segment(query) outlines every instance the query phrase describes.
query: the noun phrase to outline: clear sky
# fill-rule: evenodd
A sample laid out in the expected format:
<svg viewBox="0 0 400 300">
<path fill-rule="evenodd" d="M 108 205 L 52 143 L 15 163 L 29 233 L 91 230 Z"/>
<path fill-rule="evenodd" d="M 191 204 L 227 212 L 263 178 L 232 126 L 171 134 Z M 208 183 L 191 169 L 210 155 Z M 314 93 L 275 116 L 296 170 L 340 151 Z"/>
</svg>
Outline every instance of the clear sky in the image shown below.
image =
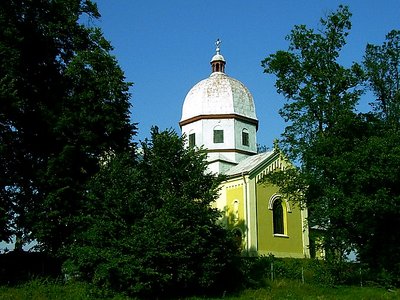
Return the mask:
<svg viewBox="0 0 400 300">
<path fill-rule="evenodd" d="M 386 34 L 393 29 L 400 29 L 400 0 L 360 0 L 346 1 L 324 0 L 317 1 L 305 0 L 229 0 L 224 1 L 210 0 L 96 0 L 102 17 L 94 24 L 102 28 L 105 36 L 115 48 L 114 54 L 125 73 L 127 80 L 134 83 L 132 90 L 132 121 L 139 123 L 139 132 L 135 140 L 142 140 L 149 136 L 151 126 L 156 125 L 161 129 L 172 128 L 180 133 L 179 122 L 184 98 L 191 87 L 201 80 L 209 76 L 211 70 L 209 62 L 215 51 L 214 41 L 218 38 L 222 39 L 221 52 L 227 61 L 226 73 L 244 83 L 249 89 L 254 97 L 257 116 L 259 120 L 258 144 L 272 146 L 272 141 L 281 134 L 285 125 L 278 112 L 284 100 L 276 91 L 274 85 L 275 79 L 273 75 L 264 74 L 260 62 L 270 54 L 278 50 L 287 50 L 288 44 L 285 37 L 295 25 L 303 24 L 316 29 L 320 18 L 337 9 L 340 4 L 348 5 L 353 14 L 352 21 L 353 26 L 347 44 L 342 52 L 341 62 L 347 66 L 353 61 L 361 61 L 367 43 L 381 44 Z"/>
</svg>

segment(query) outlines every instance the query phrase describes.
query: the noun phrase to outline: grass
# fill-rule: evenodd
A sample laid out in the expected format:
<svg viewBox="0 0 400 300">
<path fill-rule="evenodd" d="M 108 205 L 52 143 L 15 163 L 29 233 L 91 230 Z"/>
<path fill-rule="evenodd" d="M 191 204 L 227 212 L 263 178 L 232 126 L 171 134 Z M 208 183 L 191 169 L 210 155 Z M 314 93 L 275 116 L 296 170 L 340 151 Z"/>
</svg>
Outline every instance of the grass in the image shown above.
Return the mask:
<svg viewBox="0 0 400 300">
<path fill-rule="evenodd" d="M 273 282 L 266 282 L 265 287 L 258 289 L 248 289 L 243 291 L 236 295 L 222 295 L 218 298 L 193 297 L 180 300 L 201 300 L 210 299 L 243 300 L 247 299 L 256 300 L 281 299 L 316 299 L 320 300 L 325 299 L 349 299 L 353 300 L 362 299 L 400 299 L 400 290 L 386 290 L 382 288 L 374 287 L 339 286 L 334 287 L 318 285 L 302 284 L 298 282 L 286 280 L 277 280 Z M 43 280 L 34 280 L 20 286 L 14 287 L 10 287 L 4 286 L 0 287 L 0 300 L 76 300 L 109 299 L 116 300 L 129 299 L 122 296 L 118 296 L 111 298 L 99 298 L 94 296 L 87 285 L 78 283 L 68 284 L 56 284 L 52 282 Z"/>
<path fill-rule="evenodd" d="M 285 280 L 279 280 L 268 284 L 263 288 L 252 290 L 249 289 L 242 292 L 238 295 L 225 297 L 224 299 L 231 300 L 241 300 L 248 299 L 257 300 L 280 299 L 316 299 L 320 300 L 324 299 L 347 299 L 351 300 L 362 299 L 400 299 L 400 290 L 395 290 L 391 291 L 376 287 L 335 286 L 337 287 L 330 286 L 303 284 L 302 283 Z"/>
<path fill-rule="evenodd" d="M 89 291 L 85 285 L 77 283 L 65 285 L 61 284 L 57 284 L 43 280 L 33 280 L 20 286 L 13 287 L 9 287 L 5 286 L 0 287 L 0 300 L 61 300 L 84 300 L 91 299 L 87 291 Z"/>
</svg>

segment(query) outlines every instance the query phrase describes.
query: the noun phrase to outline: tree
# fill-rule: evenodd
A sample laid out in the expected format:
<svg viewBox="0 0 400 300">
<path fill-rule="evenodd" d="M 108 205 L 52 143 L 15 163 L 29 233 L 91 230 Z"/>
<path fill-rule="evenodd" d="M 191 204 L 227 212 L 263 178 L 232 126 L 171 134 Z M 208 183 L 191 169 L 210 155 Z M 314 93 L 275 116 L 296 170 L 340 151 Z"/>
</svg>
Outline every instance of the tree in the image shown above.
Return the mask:
<svg viewBox="0 0 400 300">
<path fill-rule="evenodd" d="M 288 124 L 282 136 L 281 146 L 288 158 L 298 162 L 298 166 L 276 175 L 277 182 L 288 195 L 302 196 L 297 201 L 305 202 L 310 210 L 310 225 L 317 224 L 326 229 L 326 243 L 341 252 L 349 246 L 345 227 L 341 218 L 346 208 L 342 193 L 342 183 L 336 174 L 343 162 L 341 158 L 346 149 L 351 148 L 356 137 L 350 127 L 356 127 L 357 117 L 354 111 L 361 93 L 358 87 L 362 80 L 362 68 L 357 64 L 353 64 L 349 69 L 338 64 L 339 55 L 351 27 L 350 19 L 351 15 L 347 7 L 340 6 L 338 10 L 320 21 L 322 28 L 317 32 L 302 25 L 295 26 L 287 39 L 290 43 L 288 51 L 280 51 L 267 57 L 262 63 L 265 73 L 271 73 L 277 76 L 276 86 L 278 92 L 284 95 L 287 101 L 279 112 Z"/>
<path fill-rule="evenodd" d="M 318 225 L 322 230 L 325 248 L 335 258 L 343 259 L 344 254 L 351 249 L 357 250 L 360 261 L 365 262 L 373 269 L 398 272 L 398 265 L 392 262 L 399 260 L 400 237 L 397 231 L 387 229 L 399 227 L 400 209 L 398 182 L 400 159 L 398 125 L 398 81 L 399 61 L 398 32 L 393 31 L 387 36 L 388 41 L 382 46 L 367 46 L 363 70 L 357 63 L 345 69 L 337 61 L 351 26 L 349 8 L 340 6 L 338 10 L 321 20 L 322 29 L 318 34 L 304 26 L 295 26 L 288 38 L 290 42 L 289 51 L 279 51 L 262 61 L 266 73 L 274 73 L 277 77 L 276 87 L 279 93 L 283 94 L 288 101 L 280 112 L 289 125 L 285 129 L 281 143 L 283 150 L 288 157 L 296 161 L 297 165 L 290 169 L 272 174 L 268 179 L 281 186 L 282 191 L 296 200 L 306 204 L 309 210 L 309 226 Z M 361 87 L 366 77 L 378 100 L 375 106 L 375 113 L 356 113 L 355 106 L 362 93 Z"/>
<path fill-rule="evenodd" d="M 221 286 L 224 279 L 231 278 L 231 269 L 238 252 L 231 234 L 216 223 L 221 214 L 210 206 L 217 196 L 217 188 L 221 179 L 206 172 L 206 151 L 192 148 L 185 148 L 184 138 L 178 137 L 174 131 L 159 132 L 153 128 L 151 141 L 146 141 L 142 144 L 143 152 L 135 162 L 131 155 L 115 157 L 101 169 L 89 185 L 87 207 L 81 218 L 82 230 L 76 237 L 76 241 L 70 248 L 70 259 L 66 266 L 70 272 L 75 272 L 79 278 L 94 283 L 103 288 L 126 293 L 132 296 L 149 297 L 176 294 L 185 294 L 197 291 L 204 293 Z"/>
<path fill-rule="evenodd" d="M 0 145 L 0 167 L 3 171 L 0 178 L 0 204 L 8 219 L 1 224 L 4 240 L 14 233 L 27 240 L 37 239 L 42 248 L 55 253 L 69 243 L 69 237 L 74 230 L 73 217 L 81 212 L 85 184 L 99 169 L 101 158 L 108 154 L 124 151 L 131 146 L 131 137 L 135 129 L 129 120 L 129 83 L 124 82 L 124 76 L 115 59 L 110 53 L 112 46 L 104 38 L 98 28 L 85 26 L 79 21 L 81 17 L 96 18 L 100 17 L 95 4 L 88 0 L 66 0 L 60 1 L 46 0 L 34 1 L 13 0 L 1 2 L 0 7 Z"/>
<path fill-rule="evenodd" d="M 277 76 L 276 86 L 278 93 L 282 93 L 288 101 L 280 111 L 281 116 L 290 124 L 284 130 L 282 143 L 291 159 L 305 161 L 304 149 L 308 148 L 318 137 L 340 123 L 341 119 L 352 115 L 359 98 L 361 91 L 356 88 L 360 82 L 362 71 L 358 64 L 353 64 L 348 70 L 337 62 L 340 52 L 345 43 L 345 39 L 351 27 L 350 19 L 351 15 L 347 7 L 340 6 L 337 12 L 331 14 L 325 19 L 321 19 L 322 31 L 316 34 L 313 29 L 309 29 L 304 25 L 297 25 L 286 39 L 290 41 L 289 51 L 280 51 L 271 55 L 262 62 L 265 73 L 271 73 Z"/>
<path fill-rule="evenodd" d="M 387 122 L 398 127 L 400 120 L 400 36 L 400 31 L 392 30 L 386 37 L 386 41 L 380 46 L 369 44 L 367 45 L 364 60 L 364 65 L 368 79 L 369 87 L 373 92 L 376 97 L 376 101 L 373 103 L 376 112 Z"/>
<path fill-rule="evenodd" d="M 395 278 L 399 278 L 399 271 L 400 236 L 398 231 L 388 229 L 400 226 L 400 190 L 398 184 L 399 180 L 400 150 L 399 142 L 400 136 L 400 52 L 400 31 L 393 30 L 386 35 L 386 41 L 380 46 L 368 44 L 363 61 L 369 89 L 374 93 L 376 99 L 373 103 L 375 121 L 374 132 L 370 139 L 363 145 L 364 155 L 363 160 L 367 159 L 370 172 L 362 175 L 365 183 L 363 192 L 368 195 L 367 202 L 372 204 L 369 215 L 374 217 L 369 219 L 360 236 L 364 238 L 359 248 L 361 260 L 368 262 L 374 269 L 387 270 L 393 273 Z"/>
</svg>

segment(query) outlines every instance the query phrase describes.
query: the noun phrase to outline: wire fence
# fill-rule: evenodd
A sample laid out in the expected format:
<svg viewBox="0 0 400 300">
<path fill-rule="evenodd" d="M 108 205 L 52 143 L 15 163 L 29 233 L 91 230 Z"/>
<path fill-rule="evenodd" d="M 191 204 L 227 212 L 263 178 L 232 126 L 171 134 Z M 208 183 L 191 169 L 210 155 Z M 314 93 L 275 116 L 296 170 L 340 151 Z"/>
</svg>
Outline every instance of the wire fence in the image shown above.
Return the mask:
<svg viewBox="0 0 400 300">
<path fill-rule="evenodd" d="M 356 262 L 346 262 L 334 263 L 316 259 L 276 258 L 272 256 L 254 258 L 254 257 L 243 258 L 242 263 L 242 269 L 246 278 L 252 283 L 259 283 L 266 280 L 274 281 L 284 279 L 295 280 L 305 284 L 348 285 L 355 285 L 359 286 L 372 285 L 380 285 L 385 286 L 394 284 L 390 274 L 377 274 L 373 272 L 366 266 Z"/>
</svg>

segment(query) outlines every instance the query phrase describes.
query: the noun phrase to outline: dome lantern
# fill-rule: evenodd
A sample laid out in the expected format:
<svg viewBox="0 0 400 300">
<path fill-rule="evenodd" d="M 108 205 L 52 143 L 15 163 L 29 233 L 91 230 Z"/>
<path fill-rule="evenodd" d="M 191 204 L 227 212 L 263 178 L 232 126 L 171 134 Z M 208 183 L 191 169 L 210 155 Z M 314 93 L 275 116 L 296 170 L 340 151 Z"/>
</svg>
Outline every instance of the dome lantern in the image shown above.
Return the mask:
<svg viewBox="0 0 400 300">
<path fill-rule="evenodd" d="M 212 69 L 212 73 L 217 72 L 225 73 L 225 66 L 226 62 L 224 58 L 220 53 L 220 49 L 221 41 L 220 39 L 217 39 L 216 43 L 215 41 L 216 49 L 216 53 L 212 58 L 210 64 L 211 62 Z"/>
</svg>

